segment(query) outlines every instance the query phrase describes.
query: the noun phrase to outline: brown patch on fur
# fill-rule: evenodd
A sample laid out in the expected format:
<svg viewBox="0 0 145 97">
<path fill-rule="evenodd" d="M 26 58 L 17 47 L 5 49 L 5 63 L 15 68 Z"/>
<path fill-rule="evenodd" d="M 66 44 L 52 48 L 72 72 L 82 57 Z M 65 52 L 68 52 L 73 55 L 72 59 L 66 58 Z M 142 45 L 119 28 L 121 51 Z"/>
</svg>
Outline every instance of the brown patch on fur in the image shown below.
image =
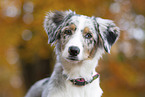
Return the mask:
<svg viewBox="0 0 145 97">
<path fill-rule="evenodd" d="M 84 34 L 85 34 L 91 31 L 90 30 L 88 27 L 85 27 L 84 30 Z"/>
<path fill-rule="evenodd" d="M 97 50 L 97 48 L 99 48 L 103 47 L 103 43 L 100 36 L 98 36 L 98 39 L 96 43 L 95 43 L 93 48 L 90 53 L 89 57 L 90 59 L 94 57 Z"/>
<path fill-rule="evenodd" d="M 89 57 L 90 59 L 93 58 L 96 52 L 97 48 L 97 44 L 96 42 L 93 48 L 90 53 Z"/>
<path fill-rule="evenodd" d="M 103 41 L 101 37 L 102 36 L 98 36 L 98 42 L 97 43 L 99 47 L 103 47 Z"/>
<path fill-rule="evenodd" d="M 71 30 L 75 31 L 76 29 L 76 25 L 75 24 L 71 24 L 70 27 Z"/>
</svg>

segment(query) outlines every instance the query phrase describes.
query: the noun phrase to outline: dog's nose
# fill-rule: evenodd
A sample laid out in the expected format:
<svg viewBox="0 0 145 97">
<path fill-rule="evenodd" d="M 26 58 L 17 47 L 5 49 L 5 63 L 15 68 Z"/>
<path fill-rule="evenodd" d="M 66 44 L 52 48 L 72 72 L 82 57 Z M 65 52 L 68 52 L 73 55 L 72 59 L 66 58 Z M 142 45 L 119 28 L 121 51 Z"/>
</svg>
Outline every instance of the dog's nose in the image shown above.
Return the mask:
<svg viewBox="0 0 145 97">
<path fill-rule="evenodd" d="M 80 49 L 79 48 L 75 46 L 73 46 L 69 47 L 69 51 L 68 49 L 69 54 L 73 56 L 77 56 L 80 52 Z"/>
</svg>

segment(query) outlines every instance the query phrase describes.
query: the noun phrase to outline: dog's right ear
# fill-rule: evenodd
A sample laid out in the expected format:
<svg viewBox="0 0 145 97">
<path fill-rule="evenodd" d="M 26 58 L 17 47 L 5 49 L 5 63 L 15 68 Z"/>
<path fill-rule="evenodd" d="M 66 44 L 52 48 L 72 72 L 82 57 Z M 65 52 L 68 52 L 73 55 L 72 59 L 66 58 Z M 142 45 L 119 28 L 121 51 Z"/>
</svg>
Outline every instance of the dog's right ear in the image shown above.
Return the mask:
<svg viewBox="0 0 145 97">
<path fill-rule="evenodd" d="M 45 30 L 48 35 L 48 43 L 52 43 L 56 42 L 57 39 L 59 39 L 61 30 L 66 24 L 66 22 L 76 13 L 71 11 L 71 10 L 67 11 L 63 11 L 65 12 L 61 11 L 49 12 L 48 13 L 45 18 L 44 25 Z"/>
<path fill-rule="evenodd" d="M 102 39 L 104 48 L 106 52 L 110 53 L 110 50 L 112 46 L 117 40 L 120 34 L 120 29 L 116 26 L 112 20 L 104 19 L 98 17 L 96 18 L 95 19 L 95 26 L 99 35 L 101 38 Z"/>
</svg>

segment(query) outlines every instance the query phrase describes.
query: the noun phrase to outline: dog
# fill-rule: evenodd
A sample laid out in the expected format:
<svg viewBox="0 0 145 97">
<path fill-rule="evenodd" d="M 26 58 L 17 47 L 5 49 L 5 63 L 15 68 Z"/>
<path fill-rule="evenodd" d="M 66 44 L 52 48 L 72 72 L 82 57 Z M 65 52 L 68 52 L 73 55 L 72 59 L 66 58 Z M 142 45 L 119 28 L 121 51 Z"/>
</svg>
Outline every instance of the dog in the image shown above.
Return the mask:
<svg viewBox="0 0 145 97">
<path fill-rule="evenodd" d="M 119 36 L 120 31 L 118 27 L 116 26 L 112 20 L 104 19 L 97 17 L 93 17 L 95 16 L 90 17 L 82 15 L 79 15 L 74 12 L 70 10 L 66 11 L 60 11 L 48 12 L 47 16 L 45 17 L 44 26 L 46 33 L 47 31 L 48 37 L 48 43 L 55 45 L 56 58 L 56 62 L 53 73 L 52 74 L 50 78 L 46 78 L 37 82 L 32 86 L 28 92 L 25 97 L 101 97 L 101 96 L 103 92 L 101 88 L 100 87 L 99 82 L 100 78 L 98 73 L 95 70 L 96 66 L 98 66 L 98 61 L 101 57 L 104 52 L 110 53 L 111 46 L 115 43 Z"/>
</svg>

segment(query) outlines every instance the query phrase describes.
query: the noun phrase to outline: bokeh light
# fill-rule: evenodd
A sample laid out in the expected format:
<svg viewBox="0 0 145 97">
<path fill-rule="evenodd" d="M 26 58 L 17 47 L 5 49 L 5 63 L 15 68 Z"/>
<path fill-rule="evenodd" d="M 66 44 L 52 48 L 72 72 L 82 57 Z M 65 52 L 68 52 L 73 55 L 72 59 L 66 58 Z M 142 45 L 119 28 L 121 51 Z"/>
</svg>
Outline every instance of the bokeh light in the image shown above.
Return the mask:
<svg viewBox="0 0 145 97">
<path fill-rule="evenodd" d="M 107 54 L 103 55 L 103 58 L 99 61 L 99 65 L 96 70 L 100 73 L 101 77 L 100 76 L 101 88 L 103 89 L 104 93 L 102 97 L 145 97 L 145 34 L 145 5 L 144 0 L 88 0 L 46 0 L 42 1 L 36 0 L 0 0 L 0 56 L 0 97 L 23 97 L 32 84 L 41 79 L 49 76 L 53 70 L 53 66 L 55 59 L 53 48 L 55 48 L 47 43 L 48 39 L 43 27 L 43 23 L 45 15 L 49 11 L 59 10 L 59 11 L 72 9 L 72 10 L 79 14 L 84 14 L 84 15 L 100 17 L 104 18 L 111 19 L 118 25 L 121 31 L 119 39 L 113 46 L 111 50 L 111 54 Z"/>
</svg>

